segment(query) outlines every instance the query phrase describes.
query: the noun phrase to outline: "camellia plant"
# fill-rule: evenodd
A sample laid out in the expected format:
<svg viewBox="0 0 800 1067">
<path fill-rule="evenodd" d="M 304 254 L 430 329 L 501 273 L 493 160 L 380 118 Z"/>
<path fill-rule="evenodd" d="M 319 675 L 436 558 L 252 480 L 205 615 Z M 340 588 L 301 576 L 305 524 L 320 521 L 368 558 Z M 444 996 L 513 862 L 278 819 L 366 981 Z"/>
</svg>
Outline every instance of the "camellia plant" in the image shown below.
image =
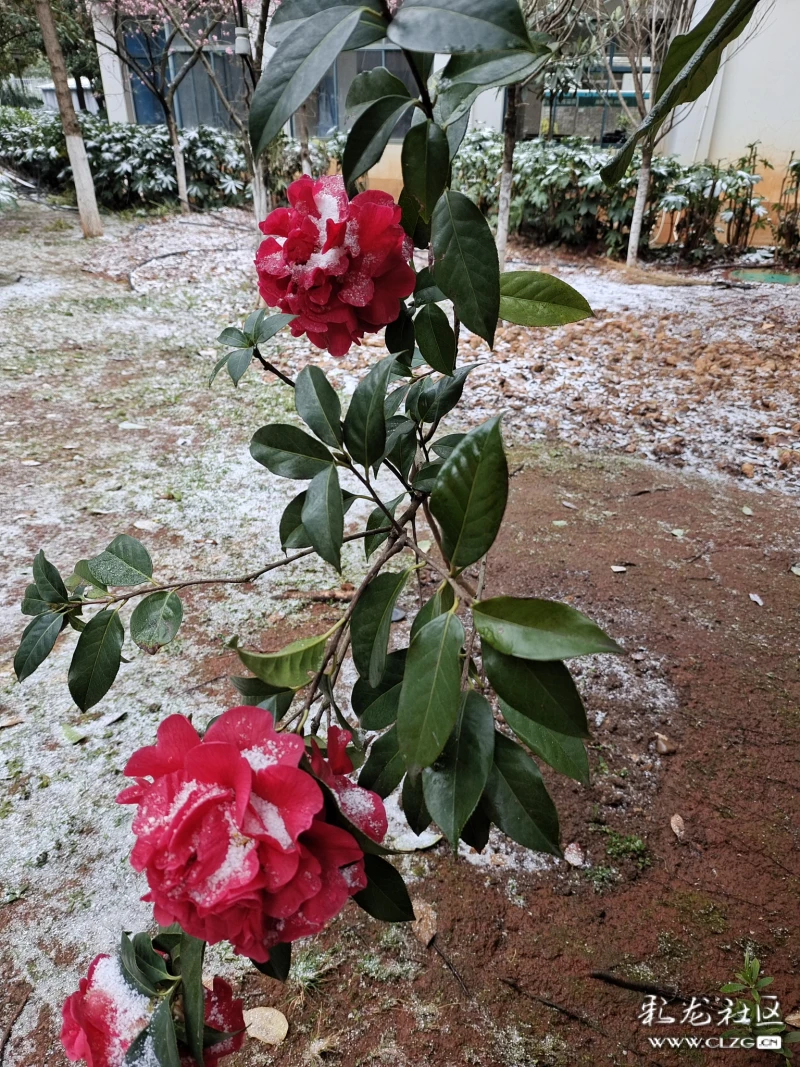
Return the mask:
<svg viewBox="0 0 800 1067">
<path fill-rule="evenodd" d="M 367 569 L 336 626 L 271 653 L 235 646 L 248 675 L 232 678 L 240 703 L 215 718 L 201 737 L 187 718 L 175 715 L 160 723 L 155 744 L 132 754 L 124 771 L 133 781 L 117 800 L 134 806 L 132 866 L 146 876 L 158 934 L 123 935 L 116 957 L 99 956 L 64 1008 L 63 1039 L 68 1056 L 96 1067 L 214 1065 L 244 1040 L 241 1007 L 220 977 L 204 992 L 201 981 L 205 944 L 225 941 L 267 975 L 283 980 L 289 971 L 292 942 L 321 930 L 351 899 L 380 921 L 409 922 L 414 914 L 402 877 L 388 858 L 385 798 L 399 788 L 404 817 L 417 835 L 434 823 L 450 844 L 484 849 L 492 825 L 523 847 L 559 856 L 558 816 L 533 756 L 581 783 L 588 780 L 586 711 L 564 660 L 621 650 L 596 624 L 566 603 L 530 597 L 484 596 L 486 558 L 500 531 L 510 480 L 498 416 L 466 433 L 439 433 L 443 420 L 458 406 L 473 366 L 457 364 L 461 326 L 492 344 L 498 319 L 528 326 L 554 326 L 592 314 L 584 298 L 555 277 L 534 271 L 500 272 L 492 234 L 478 207 L 448 184 L 473 99 L 486 88 L 522 81 L 540 64 L 549 42 L 530 38 L 516 0 L 406 0 L 395 12 L 377 0 L 350 7 L 331 0 L 285 0 L 272 20 L 273 55 L 254 97 L 249 126 L 255 154 L 265 151 L 339 54 L 387 38 L 402 50 L 418 86 L 416 97 L 384 67 L 357 75 L 347 99 L 351 122 L 340 176 L 298 179 L 288 190 L 289 206 L 270 213 L 256 261 L 260 293 L 273 312 L 257 311 L 218 339 L 228 348 L 211 376 L 225 368 L 235 384 L 255 361 L 291 389 L 300 422 L 257 428 L 250 445 L 252 459 L 274 475 L 308 484 L 285 508 L 278 528 L 283 556 L 242 577 L 157 581 L 148 549 L 129 535 L 116 536 L 102 553 L 76 562 L 68 579 L 39 551 L 21 609 L 31 617 L 14 662 L 20 682 L 35 671 L 67 627 L 79 632 L 68 675 L 69 692 L 83 711 L 101 701 L 120 667 L 128 604 L 130 638 L 151 654 L 173 640 L 182 622 L 182 588 L 252 582 L 313 553 L 339 571 L 344 541 L 363 542 Z M 343 414 L 341 399 L 319 366 L 306 365 L 295 380 L 269 359 L 268 342 L 286 327 L 336 357 L 382 327 L 387 351 L 361 378 Z M 719 43 L 743 25 L 757 0 L 716 0 L 703 36 L 675 41 L 682 54 L 660 99 L 685 101 L 719 60 Z M 402 147 L 403 190 L 397 204 L 387 194 L 357 186 L 405 115 L 412 119 Z M 407 647 L 390 648 L 390 630 L 397 599 L 423 567 L 435 576 L 433 591 L 420 599 Z M 363 529 L 344 536 L 344 515 L 357 497 L 373 504 Z M 349 654 L 359 678 L 345 697 L 341 670 Z M 434 53 L 451 54 L 443 71 L 433 74 Z M 418 536 L 423 520 L 436 548 Z"/>
</svg>

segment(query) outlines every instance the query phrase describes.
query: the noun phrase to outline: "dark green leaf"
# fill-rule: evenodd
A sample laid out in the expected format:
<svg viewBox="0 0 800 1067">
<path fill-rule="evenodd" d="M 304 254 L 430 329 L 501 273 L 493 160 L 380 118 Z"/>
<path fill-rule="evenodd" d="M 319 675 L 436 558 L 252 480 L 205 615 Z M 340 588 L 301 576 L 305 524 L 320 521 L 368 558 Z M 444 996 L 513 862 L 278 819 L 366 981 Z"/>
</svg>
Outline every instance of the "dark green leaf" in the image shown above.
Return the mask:
<svg viewBox="0 0 800 1067">
<path fill-rule="evenodd" d="M 457 724 L 441 754 L 432 766 L 426 768 L 422 775 L 425 801 L 432 818 L 444 833 L 452 847 L 456 848 L 462 830 L 478 804 L 490 773 L 494 748 L 494 723 L 491 708 L 486 699 L 473 690 L 464 696 Z"/>
<path fill-rule="evenodd" d="M 299 25 L 296 32 L 290 33 L 266 66 L 253 96 L 249 119 L 250 139 L 257 158 L 280 132 L 285 124 L 313 91 L 348 41 L 359 22 L 361 12 L 360 8 L 335 7 L 321 11 Z"/>
<path fill-rule="evenodd" d="M 182 622 L 183 612 L 181 600 L 174 591 L 160 591 L 143 598 L 133 611 L 130 621 L 130 634 L 134 642 L 145 651 L 153 653 L 173 640 Z"/>
<path fill-rule="evenodd" d="M 152 1016 L 148 1027 L 153 1043 L 153 1051 L 160 1067 L 180 1067 L 180 1060 L 170 1000 L 166 998 L 161 1000 Z"/>
<path fill-rule="evenodd" d="M 216 363 L 212 371 L 209 376 L 207 383 L 209 387 L 212 385 L 220 371 L 226 366 L 231 355 L 231 352 L 226 352 Z"/>
<path fill-rule="evenodd" d="M 413 297 L 415 306 L 420 307 L 430 303 L 437 303 L 447 299 L 445 295 L 434 282 L 433 276 L 429 268 L 425 267 L 417 273 L 417 277 Z"/>
<path fill-rule="evenodd" d="M 311 547 L 311 542 L 302 524 L 302 512 L 307 496 L 307 491 L 303 490 L 300 494 L 293 498 L 284 510 L 279 527 L 279 534 L 281 546 L 284 551 L 301 549 Z M 345 515 L 353 503 L 358 497 L 346 490 L 342 490 L 342 508 Z"/>
<path fill-rule="evenodd" d="M 370 106 L 382 98 L 390 97 L 411 100 L 411 95 L 405 84 L 385 67 L 380 66 L 356 75 L 351 84 L 346 97 L 346 117 L 352 123 Z"/>
<path fill-rule="evenodd" d="M 246 676 L 231 676 L 229 679 L 237 691 L 244 699 L 243 703 L 253 706 L 257 706 L 267 699 L 279 693 L 287 692 L 287 690 L 273 686 L 257 678 Z"/>
<path fill-rule="evenodd" d="M 344 535 L 342 497 L 336 467 L 331 465 L 317 474 L 311 481 L 302 507 L 301 518 L 302 525 L 315 551 L 338 571 L 341 571 L 341 549 Z"/>
<path fill-rule="evenodd" d="M 326 444 L 334 448 L 341 448 L 343 441 L 341 422 L 341 406 L 338 396 L 322 370 L 315 366 L 305 366 L 296 378 L 294 395 L 297 412 L 310 429 Z"/>
<path fill-rule="evenodd" d="M 434 208 L 446 185 L 450 168 L 450 155 L 447 137 L 443 129 L 434 122 L 426 120 L 411 127 L 405 136 L 401 154 L 401 166 L 405 191 L 418 203 L 423 221 L 429 221 Z"/>
<path fill-rule="evenodd" d="M 412 624 L 410 637 L 413 639 L 421 628 L 429 622 L 450 610 L 454 602 L 454 594 L 452 586 L 448 583 L 444 583 L 426 602 L 417 614 Z"/>
<path fill-rule="evenodd" d="M 403 784 L 401 797 L 402 807 L 406 820 L 414 834 L 418 836 L 424 833 L 431 824 L 432 819 L 425 802 L 422 777 L 421 773 L 415 774 L 406 774 Z"/>
<path fill-rule="evenodd" d="M 250 348 L 252 343 L 250 337 L 241 330 L 234 327 L 226 327 L 217 338 L 218 343 L 232 348 L 245 349 Z"/>
<path fill-rule="evenodd" d="M 24 615 L 35 616 L 52 610 L 51 602 L 42 598 L 35 584 L 30 584 L 26 587 L 26 591 L 21 604 L 21 611 Z"/>
<path fill-rule="evenodd" d="M 403 478 L 407 478 L 416 457 L 417 447 L 414 421 L 401 416 L 387 422 L 386 458 L 394 464 Z"/>
<path fill-rule="evenodd" d="M 268 317 L 262 318 L 254 331 L 253 338 L 256 345 L 264 344 L 274 336 L 285 326 L 294 320 L 297 316 L 290 314 L 275 314 Z"/>
<path fill-rule="evenodd" d="M 303 21 L 331 8 L 336 8 L 341 12 L 341 0 L 284 0 L 271 17 L 268 38 L 269 43 L 275 46 L 280 44 L 297 29 L 304 33 Z M 361 12 L 360 20 L 342 50 L 350 50 L 363 48 L 383 38 L 386 31 L 386 25 L 380 0 L 360 0 L 359 5 Z"/>
<path fill-rule="evenodd" d="M 493 544 L 501 525 L 508 494 L 508 471 L 500 430 L 500 417 L 497 416 L 468 433 L 443 463 L 431 495 L 430 507 L 441 528 L 445 554 L 452 565 L 460 569 L 478 560 Z"/>
<path fill-rule="evenodd" d="M 253 352 L 253 348 L 247 348 L 233 353 L 227 358 L 226 368 L 231 379 L 236 387 L 249 367 L 252 360 Z"/>
<path fill-rule="evenodd" d="M 593 622 L 577 610 L 562 602 L 531 598 L 499 597 L 476 603 L 473 608 L 475 626 L 482 638 L 500 652 L 533 660 L 553 660 L 604 652 L 621 653 L 620 647 Z"/>
<path fill-rule="evenodd" d="M 484 800 L 489 817 L 508 837 L 527 848 L 560 856 L 558 815 L 535 763 L 519 745 L 497 732 L 495 738 L 493 763 L 485 789 Z"/>
<path fill-rule="evenodd" d="M 384 412 L 384 401 L 394 359 L 391 355 L 378 362 L 359 383 L 354 392 L 344 422 L 344 437 L 349 452 L 355 462 L 369 468 L 383 456 L 386 442 L 386 428 Z"/>
<path fill-rule="evenodd" d="M 355 894 L 353 898 L 360 907 L 376 919 L 387 922 L 401 922 L 414 921 L 415 917 L 412 905 L 405 885 L 401 876 L 393 866 L 381 857 L 373 855 L 365 855 L 364 863 L 368 884 L 366 888 Z"/>
<path fill-rule="evenodd" d="M 399 751 L 396 726 L 392 726 L 387 732 L 376 739 L 371 746 L 367 760 L 360 772 L 358 782 L 361 787 L 371 790 L 383 798 L 389 796 L 400 783 L 405 773 L 405 763 Z"/>
<path fill-rule="evenodd" d="M 394 44 L 409 50 L 445 53 L 482 52 L 502 49 L 529 48 L 530 43 L 521 10 L 516 0 L 445 0 L 405 0 L 389 26 L 387 36 Z"/>
<path fill-rule="evenodd" d="M 434 254 L 434 278 L 437 285 L 453 303 L 457 315 L 467 328 L 485 339 L 492 346 L 499 313 L 500 293 L 499 266 L 495 243 L 487 221 L 478 207 L 462 193 L 447 190 L 437 203 L 432 218 L 432 246 Z"/>
<path fill-rule="evenodd" d="M 482 51 L 469 54 L 452 55 L 442 73 L 442 78 L 448 85 L 460 85 L 488 87 L 515 84 L 526 79 L 535 74 L 552 59 L 552 51 L 544 45 L 538 55 L 528 50 L 509 50 L 493 52 Z"/>
<path fill-rule="evenodd" d="M 406 411 L 419 422 L 435 423 L 456 406 L 461 398 L 467 376 L 476 365 L 472 364 L 457 369 L 452 377 L 445 377 L 435 383 L 429 376 L 410 389 L 406 404 Z"/>
<path fill-rule="evenodd" d="M 435 440 L 430 447 L 441 458 L 446 459 L 450 456 L 455 448 L 467 435 L 463 433 L 454 433 L 442 437 Z"/>
<path fill-rule="evenodd" d="M 388 324 L 385 331 L 386 350 L 409 365 L 414 352 L 415 340 L 413 321 L 404 304 L 402 304 L 397 320 Z"/>
<path fill-rule="evenodd" d="M 416 491 L 421 492 L 429 493 L 433 490 L 444 462 L 438 460 L 423 464 L 418 471 L 413 480 L 412 486 Z"/>
<path fill-rule="evenodd" d="M 88 560 L 79 560 L 74 567 L 73 573 L 90 586 L 103 593 L 107 592 L 106 586 L 101 582 L 97 578 L 91 571 Z"/>
<path fill-rule="evenodd" d="M 272 714 L 273 718 L 278 721 L 288 712 L 295 694 L 292 690 L 282 690 L 259 702 L 258 706 Z"/>
<path fill-rule="evenodd" d="M 144 933 L 136 933 L 132 940 L 136 962 L 141 972 L 150 983 L 157 987 L 161 983 L 170 983 L 174 984 L 178 977 L 170 973 L 163 957 L 154 950 L 149 934 Z"/>
<path fill-rule="evenodd" d="M 471 107 L 483 90 L 481 86 L 466 84 L 456 84 L 441 89 L 434 105 L 434 118 L 446 131 L 451 159 L 455 158 L 469 124 Z"/>
<path fill-rule="evenodd" d="M 134 945 L 127 933 L 123 931 L 121 936 L 119 958 L 120 967 L 124 978 L 128 985 L 143 995 L 152 997 L 157 994 L 156 987 L 139 966 Z"/>
<path fill-rule="evenodd" d="M 500 697 L 520 713 L 550 730 L 576 737 L 588 737 L 589 733 L 585 710 L 579 694 L 566 666 L 559 661 L 538 661 L 507 655 L 497 651 L 487 641 L 482 646 L 484 668 L 490 682 Z"/>
<path fill-rule="evenodd" d="M 463 626 L 455 614 L 448 613 L 434 619 L 419 630 L 411 642 L 399 702 L 397 725 L 400 750 L 410 771 L 416 771 L 431 765 L 441 752 L 458 718 L 460 703 L 461 668 L 460 653 L 464 638 Z"/>
<path fill-rule="evenodd" d="M 286 981 L 289 975 L 291 963 L 292 944 L 288 943 L 280 943 L 271 947 L 269 951 L 269 960 L 265 962 L 251 961 L 256 968 L 263 974 L 282 982 Z"/>
<path fill-rule="evenodd" d="M 415 102 L 407 97 L 392 97 L 380 98 L 365 109 L 353 125 L 348 135 L 342 161 L 342 173 L 346 185 L 349 189 L 358 177 L 365 173 L 379 161 L 396 125 L 412 106 Z"/>
<path fill-rule="evenodd" d="M 368 518 L 366 526 L 368 530 L 380 530 L 389 526 L 391 522 L 383 508 L 378 507 L 371 512 Z M 369 559 L 372 554 L 388 537 L 388 532 L 375 532 L 364 538 L 365 558 Z M 393 517 L 399 504 L 404 498 L 406 493 L 402 493 L 386 504 L 386 508 Z"/>
<path fill-rule="evenodd" d="M 403 188 L 398 198 L 398 204 L 402 210 L 401 224 L 407 235 L 412 238 L 414 247 L 427 250 L 430 240 L 430 225 L 422 219 L 418 202 Z"/>
<path fill-rule="evenodd" d="M 282 477 L 296 479 L 311 479 L 333 462 L 333 458 L 325 446 L 297 427 L 287 424 L 271 424 L 258 429 L 251 440 L 250 453 L 254 459 L 273 473 Z"/>
<path fill-rule="evenodd" d="M 538 756 L 557 771 L 585 785 L 589 785 L 589 764 L 584 744 L 580 738 L 555 731 L 546 727 L 517 711 L 501 699 L 500 708 L 506 722 L 520 739 Z"/>
<path fill-rule="evenodd" d="M 686 34 L 676 37 L 671 44 L 658 79 L 654 104 L 646 117 L 633 132 L 609 164 L 599 172 L 605 184 L 613 185 L 623 177 L 631 163 L 637 143 L 646 137 L 652 142 L 657 132 L 672 110 L 681 104 L 693 101 L 710 85 L 718 70 L 722 54 L 726 46 L 743 32 L 760 0 L 716 0 L 703 19 Z"/>
<path fill-rule="evenodd" d="M 504 272 L 500 277 L 500 317 L 512 323 L 530 326 L 557 326 L 581 320 L 592 316 L 591 308 L 583 296 L 570 286 L 556 277 L 537 271 L 525 270 Z"/>
<path fill-rule="evenodd" d="M 152 576 L 152 561 L 146 548 L 136 539 L 127 535 L 118 535 L 108 546 L 106 550 L 99 555 L 88 560 L 87 564 L 90 572 L 97 580 L 107 586 L 134 586 L 149 582 Z"/>
<path fill-rule="evenodd" d="M 259 653 L 237 648 L 237 653 L 244 664 L 260 679 L 278 689 L 298 689 L 306 685 L 321 666 L 329 633 L 298 640 L 273 653 Z"/>
<path fill-rule="evenodd" d="M 77 706 L 84 712 L 99 702 L 109 690 L 115 679 L 121 663 L 121 652 L 124 639 L 124 629 L 117 610 L 104 609 L 90 620 L 78 640 L 68 673 L 68 685 L 70 693 Z"/>
<path fill-rule="evenodd" d="M 461 840 L 480 853 L 488 842 L 491 826 L 491 821 L 486 812 L 484 803 L 482 800 L 461 831 Z"/>
<path fill-rule="evenodd" d="M 69 599 L 69 595 L 62 579 L 56 567 L 46 559 L 44 551 L 40 550 L 36 555 L 33 562 L 33 579 L 41 599 L 47 601 L 53 605 L 63 604 Z"/>
<path fill-rule="evenodd" d="M 351 619 L 351 635 L 353 660 L 360 676 L 367 677 L 371 686 L 375 687 L 379 684 L 385 669 L 393 609 L 411 571 L 405 570 L 401 572 L 386 572 L 378 575 L 367 585 L 355 606 Z"/>
<path fill-rule="evenodd" d="M 414 321 L 414 325 L 418 346 L 425 361 L 434 369 L 448 376 L 452 376 L 456 360 L 456 342 L 455 335 L 446 314 L 435 303 L 429 303 L 420 310 Z"/>
<path fill-rule="evenodd" d="M 19 647 L 14 657 L 14 668 L 17 679 L 21 682 L 35 671 L 47 657 L 54 647 L 57 638 L 66 623 L 65 615 L 49 611 L 35 616 L 23 632 Z"/>
<path fill-rule="evenodd" d="M 181 937 L 180 954 L 180 963 L 182 983 L 182 994 L 187 1045 L 198 1066 L 203 1067 L 204 1029 L 205 1024 L 204 989 L 202 982 L 205 941 L 192 937 L 184 932 Z"/>
<path fill-rule="evenodd" d="M 387 655 L 384 673 L 378 685 L 372 688 L 366 678 L 359 678 L 354 685 L 351 696 L 351 705 L 364 730 L 381 730 L 390 725 L 396 720 L 401 685 L 404 673 L 407 649 L 401 649 Z"/>
</svg>

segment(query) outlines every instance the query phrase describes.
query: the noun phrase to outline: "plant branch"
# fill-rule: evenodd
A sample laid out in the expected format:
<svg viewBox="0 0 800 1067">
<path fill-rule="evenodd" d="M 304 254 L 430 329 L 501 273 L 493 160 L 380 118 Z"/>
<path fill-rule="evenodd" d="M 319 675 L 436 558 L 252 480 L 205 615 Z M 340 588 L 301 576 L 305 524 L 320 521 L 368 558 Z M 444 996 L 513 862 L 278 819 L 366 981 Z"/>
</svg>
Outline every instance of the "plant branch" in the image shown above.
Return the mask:
<svg viewBox="0 0 800 1067">
<path fill-rule="evenodd" d="M 295 383 L 293 379 L 276 367 L 262 356 L 257 346 L 253 350 L 255 356 L 267 371 L 274 374 L 286 384 L 293 388 L 295 387 Z"/>
</svg>

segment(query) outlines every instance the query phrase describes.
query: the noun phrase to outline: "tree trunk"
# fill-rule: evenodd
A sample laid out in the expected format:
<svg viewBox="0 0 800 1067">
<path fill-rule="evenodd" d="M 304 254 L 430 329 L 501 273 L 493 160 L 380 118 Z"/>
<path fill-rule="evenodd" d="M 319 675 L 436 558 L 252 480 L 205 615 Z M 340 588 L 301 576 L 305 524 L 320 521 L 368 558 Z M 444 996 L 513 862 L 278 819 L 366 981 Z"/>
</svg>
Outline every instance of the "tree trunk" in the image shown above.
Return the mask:
<svg viewBox="0 0 800 1067">
<path fill-rule="evenodd" d="M 252 151 L 246 131 L 244 132 L 243 146 L 248 170 L 251 177 L 251 187 L 256 228 L 260 239 L 261 235 L 258 224 L 265 219 L 270 209 L 269 195 L 264 178 L 263 162 L 261 157 L 255 158 Z"/>
<path fill-rule="evenodd" d="M 517 115 L 519 100 L 519 87 L 515 85 L 507 88 L 506 109 L 504 124 L 504 148 L 499 191 L 497 233 L 496 241 L 501 274 L 505 267 L 513 173 L 513 159 L 517 133 Z"/>
<path fill-rule="evenodd" d="M 82 78 L 80 74 L 73 74 L 76 86 L 76 94 L 78 105 L 78 110 L 83 111 L 87 111 L 86 100 L 84 90 L 82 83 Z"/>
<path fill-rule="evenodd" d="M 642 234 L 642 226 L 648 198 L 650 183 L 653 148 L 650 143 L 645 142 L 642 149 L 642 161 L 639 176 L 636 196 L 630 230 L 626 264 L 630 267 L 636 265 L 638 261 L 639 246 Z"/>
<path fill-rule="evenodd" d="M 83 139 L 76 115 L 68 82 L 67 70 L 57 34 L 52 12 L 48 0 L 35 0 L 35 8 L 52 75 L 74 181 L 81 226 L 85 237 L 99 237 L 104 233 L 97 206 L 94 185 Z"/>
<path fill-rule="evenodd" d="M 191 209 L 189 202 L 184 153 L 180 144 L 179 131 L 173 113 L 165 107 L 166 116 L 168 129 L 174 157 L 177 182 L 177 187 L 181 213 L 190 215 Z"/>
<path fill-rule="evenodd" d="M 308 136 L 308 126 L 307 103 L 303 103 L 296 113 L 296 118 L 300 148 L 301 170 L 304 175 L 311 175 L 312 171 L 311 167 Z"/>
</svg>

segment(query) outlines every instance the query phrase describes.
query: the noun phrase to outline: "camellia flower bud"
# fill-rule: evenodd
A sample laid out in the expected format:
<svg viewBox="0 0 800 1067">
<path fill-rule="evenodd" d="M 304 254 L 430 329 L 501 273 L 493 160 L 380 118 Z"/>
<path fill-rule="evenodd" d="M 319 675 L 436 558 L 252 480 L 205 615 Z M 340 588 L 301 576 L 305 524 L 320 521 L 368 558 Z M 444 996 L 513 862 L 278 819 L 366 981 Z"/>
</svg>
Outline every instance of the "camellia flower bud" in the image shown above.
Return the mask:
<svg viewBox="0 0 800 1067">
<path fill-rule="evenodd" d="M 260 293 L 268 305 L 297 316 L 290 327 L 295 337 L 306 334 L 312 343 L 336 356 L 343 356 L 353 343 L 360 343 L 365 333 L 375 332 L 398 318 L 401 300 L 413 293 L 416 276 L 409 263 L 414 246 L 399 224 L 403 212 L 388 193 L 370 189 L 349 200 L 341 176 L 327 176 L 315 181 L 306 175 L 288 186 L 289 207 L 275 209 L 259 227 L 268 238 L 261 244 L 256 257 Z"/>
</svg>

